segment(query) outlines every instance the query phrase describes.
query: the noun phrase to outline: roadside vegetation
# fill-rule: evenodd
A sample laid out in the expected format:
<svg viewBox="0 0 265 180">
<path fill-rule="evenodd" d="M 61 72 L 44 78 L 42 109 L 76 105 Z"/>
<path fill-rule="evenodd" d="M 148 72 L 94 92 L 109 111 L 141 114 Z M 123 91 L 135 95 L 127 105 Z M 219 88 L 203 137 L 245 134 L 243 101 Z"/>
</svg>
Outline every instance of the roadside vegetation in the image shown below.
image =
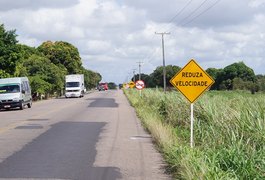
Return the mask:
<svg viewBox="0 0 265 180">
<path fill-rule="evenodd" d="M 70 74 L 84 74 L 85 85 L 88 90 L 95 87 L 101 79 L 101 75 L 98 73 L 84 68 L 77 48 L 73 45 L 67 42 L 59 41 L 54 42 L 50 41 L 43 42 L 39 47 L 31 47 L 23 44 L 19 44 L 15 30 L 6 31 L 4 25 L 0 25 L 0 78 L 17 77 L 27 76 L 29 78 L 34 99 L 37 99 L 43 96 L 47 97 L 52 96 L 60 96 L 64 88 L 65 80 L 65 75 Z"/>
<path fill-rule="evenodd" d="M 167 170 L 173 175 L 175 179 L 238 179 L 265 179 L 265 93 L 260 93 L 252 94 L 246 91 L 208 91 L 194 103 L 194 116 L 195 120 L 194 129 L 194 137 L 195 147 L 190 149 L 190 105 L 186 99 L 179 93 L 175 91 L 164 93 L 158 90 L 150 89 L 144 89 L 140 98 L 139 92 L 134 89 L 124 90 L 131 104 L 135 108 L 138 115 L 146 129 L 151 133 L 159 149 L 162 153 L 167 163 Z"/>
<path fill-rule="evenodd" d="M 229 65 L 222 69 L 210 68 L 206 69 L 206 71 L 216 82 L 211 86 L 211 90 L 243 90 L 250 91 L 253 95 L 257 92 L 261 92 L 261 91 L 265 92 L 265 75 L 255 75 L 254 70 L 249 67 L 245 65 L 243 61 L 240 61 Z M 149 88 L 163 87 L 163 66 L 159 66 L 149 75 L 145 74 L 141 74 L 141 80 L 145 81 L 145 86 Z M 165 67 L 166 71 L 166 85 L 169 89 L 173 86 L 170 84 L 170 80 L 181 68 L 178 66 L 172 65 L 168 65 Z M 139 74 L 138 74 L 131 78 L 131 80 L 139 80 Z"/>
</svg>

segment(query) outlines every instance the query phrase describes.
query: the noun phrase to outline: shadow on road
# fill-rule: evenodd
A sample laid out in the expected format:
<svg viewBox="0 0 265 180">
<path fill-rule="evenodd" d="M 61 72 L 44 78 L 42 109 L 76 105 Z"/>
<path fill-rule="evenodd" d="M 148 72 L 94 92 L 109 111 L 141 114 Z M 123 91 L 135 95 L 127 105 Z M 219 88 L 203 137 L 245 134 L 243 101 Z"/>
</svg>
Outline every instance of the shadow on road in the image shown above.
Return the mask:
<svg viewBox="0 0 265 180">
<path fill-rule="evenodd" d="M 89 98 L 85 100 L 92 100 L 94 101 L 90 103 L 88 107 L 103 108 L 116 108 L 120 106 L 116 103 L 116 102 L 114 98 Z"/>
<path fill-rule="evenodd" d="M 106 123 L 102 122 L 61 122 L 51 126 L 51 129 L 41 135 L 28 144 L 20 151 L 12 155 L 0 164 L 0 179 L 4 178 L 8 179 L 12 178 L 17 179 L 63 179 L 86 180 L 106 179 L 110 180 L 121 179 L 121 174 L 119 168 L 115 167 L 93 167 L 96 155 L 96 144 L 99 138 L 101 132 Z"/>
</svg>

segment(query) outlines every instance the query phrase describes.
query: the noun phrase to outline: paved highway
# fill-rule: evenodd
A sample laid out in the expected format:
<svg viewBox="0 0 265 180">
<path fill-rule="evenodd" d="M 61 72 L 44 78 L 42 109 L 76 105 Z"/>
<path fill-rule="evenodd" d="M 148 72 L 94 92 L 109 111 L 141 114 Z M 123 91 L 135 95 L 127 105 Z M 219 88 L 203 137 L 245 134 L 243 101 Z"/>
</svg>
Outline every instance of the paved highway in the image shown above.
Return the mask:
<svg viewBox="0 0 265 180">
<path fill-rule="evenodd" d="M 66 98 L 46 100 L 34 103 L 31 109 L 3 111 L 0 112 L 0 179 L 16 180 L 21 179 L 25 180 L 32 179 L 60 179 L 83 180 L 113 180 L 117 179 L 148 180 L 171 179 L 168 175 L 164 174 L 164 164 L 160 155 L 155 149 L 150 136 L 143 129 L 132 108 L 121 90 L 114 91 L 94 92 L 86 95 L 82 98 L 64 99 Z"/>
</svg>

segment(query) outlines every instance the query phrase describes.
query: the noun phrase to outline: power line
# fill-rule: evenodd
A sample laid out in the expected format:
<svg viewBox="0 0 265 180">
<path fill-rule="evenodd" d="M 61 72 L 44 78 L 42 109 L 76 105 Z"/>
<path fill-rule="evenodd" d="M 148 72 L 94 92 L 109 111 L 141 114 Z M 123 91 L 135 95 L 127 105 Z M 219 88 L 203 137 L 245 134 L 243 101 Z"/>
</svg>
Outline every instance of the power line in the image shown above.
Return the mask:
<svg viewBox="0 0 265 180">
<path fill-rule="evenodd" d="M 180 23 L 176 23 L 180 25 L 180 26 L 184 26 L 192 22 L 208 11 L 220 2 L 222 0 L 216 0 L 212 5 L 205 9 L 200 13 L 195 16 L 188 21 L 185 20 L 187 20 L 199 11 L 205 4 L 208 0 L 204 0 L 203 2 L 199 4 L 196 8 L 185 17 L 178 22 Z M 175 19 L 177 17 L 182 13 L 183 13 L 186 8 L 191 4 L 193 0 L 190 0 L 177 14 L 172 17 L 168 23 L 168 24 L 172 23 Z M 151 62 L 153 57 L 157 51 L 157 49 L 156 49 L 151 53 L 152 54 L 143 59 L 146 59 L 149 64 Z M 170 28 L 166 31 L 169 31 L 173 28 Z"/>
<path fill-rule="evenodd" d="M 172 18 L 171 19 L 168 23 L 174 22 L 172 21 L 178 16 L 190 5 L 193 0 L 190 0 L 177 14 Z"/>
<path fill-rule="evenodd" d="M 173 22 L 173 20 L 177 17 L 183 12 L 184 12 L 185 9 L 191 4 L 193 0 L 190 0 L 189 2 L 185 4 L 185 5 L 181 10 L 176 13 L 177 14 L 173 16 L 167 24 L 171 24 L 169 23 Z M 146 59 L 150 59 L 148 62 L 150 62 L 151 59 L 152 56 L 153 57 L 157 50 L 156 48 L 151 54 L 151 55 L 145 57 L 144 60 Z M 151 39 L 154 39 L 154 35 L 153 38 Z M 163 29 L 162 27 L 161 29 Z"/>
<path fill-rule="evenodd" d="M 177 14 L 172 17 L 168 23 L 169 25 L 172 21 L 173 23 L 173 20 L 177 17 L 182 13 L 183 13 L 186 8 L 191 4 L 193 0 L 190 0 L 189 2 L 188 0 L 188 4 L 187 2 L 184 7 L 178 12 L 177 13 Z M 149 62 L 151 61 L 151 57 L 153 57 L 156 52 L 155 49 L 149 57 L 147 56 L 149 58 L 145 58 L 145 59 L 149 59 L 148 63 Z M 202 4 L 201 2 L 202 5 L 199 6 L 202 6 L 205 2 L 205 1 L 209 1 L 208 0 L 204 0 L 204 1 Z"/>
<path fill-rule="evenodd" d="M 196 8 L 187 16 L 182 19 L 178 24 L 180 24 L 184 21 L 186 20 L 199 10 L 208 0 L 205 0 Z"/>
<path fill-rule="evenodd" d="M 160 50 L 160 46 L 159 48 L 155 48 L 155 49 L 151 55 L 147 58 L 144 59 L 150 59 L 146 62 L 149 63 L 151 61 L 151 57 L 152 59 L 157 52 L 158 54 L 158 50 Z"/>
<path fill-rule="evenodd" d="M 175 18 L 179 16 L 182 12 L 184 12 L 185 9 L 191 4 L 193 0 L 190 0 L 180 11 L 176 13 L 177 14 L 173 16 L 168 23 L 170 27 L 171 24 L 170 23 L 174 21 Z M 163 28 L 162 27 L 162 29 L 163 29 Z M 167 31 L 168 31 L 168 30 L 167 29 Z"/>
<path fill-rule="evenodd" d="M 184 26 L 192 22 L 199 17 L 208 11 L 220 2 L 222 0 L 218 0 L 216 1 L 210 6 L 196 16 L 194 17 L 189 21 L 182 25 Z"/>
</svg>

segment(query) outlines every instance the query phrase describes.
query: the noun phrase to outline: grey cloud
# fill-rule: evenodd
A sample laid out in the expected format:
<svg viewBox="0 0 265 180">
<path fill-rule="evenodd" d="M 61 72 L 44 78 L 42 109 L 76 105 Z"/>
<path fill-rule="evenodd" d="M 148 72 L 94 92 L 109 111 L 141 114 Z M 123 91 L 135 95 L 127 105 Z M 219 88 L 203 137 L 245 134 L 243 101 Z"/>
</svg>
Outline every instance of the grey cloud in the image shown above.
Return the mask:
<svg viewBox="0 0 265 180">
<path fill-rule="evenodd" d="M 0 0 L 0 11 L 7 11 L 17 9 L 32 9 L 49 8 L 63 8 L 75 5 L 76 4 L 78 4 L 79 0 Z"/>
<path fill-rule="evenodd" d="M 29 43 L 28 45 L 37 46 L 42 42 L 49 40 L 55 41 L 57 40 L 68 41 L 78 48 L 86 68 L 97 71 L 103 75 L 104 81 L 108 81 L 123 82 L 128 74 L 133 69 L 138 69 L 136 61 L 144 61 L 143 67 L 143 73 L 150 73 L 158 66 L 162 65 L 161 42 L 161 37 L 154 34 L 154 32 L 165 28 L 170 30 L 171 34 L 165 37 L 166 64 L 172 64 L 180 66 L 185 65 L 190 58 L 195 58 L 200 64 L 204 68 L 212 67 L 221 68 L 234 62 L 242 60 L 258 73 L 264 73 L 265 62 L 261 59 L 264 57 L 265 35 L 264 31 L 265 27 L 264 5 L 260 4 L 250 5 L 251 0 L 221 0 L 218 4 L 191 23 L 180 27 L 179 22 L 205 0 L 193 0 L 184 12 L 178 16 L 169 24 L 170 19 L 175 16 L 178 11 L 183 8 L 189 0 L 100 0 L 80 0 L 80 4 L 73 0 L 59 0 L 55 1 L 51 0 L 36 1 L 32 0 L 0 0 L 0 21 L 9 29 L 17 29 L 18 37 L 21 43 Z M 207 7 L 217 0 L 207 0 Z M 3 11 L 3 9 L 9 10 L 14 9 L 11 11 Z"/>
<path fill-rule="evenodd" d="M 265 10 L 265 6 L 261 4 L 255 8 L 250 1 L 228 0 L 230 1 L 219 0 L 198 1 L 182 0 L 167 0 L 163 1 L 159 0 L 144 0 L 146 1 L 138 0 L 125 0 L 123 4 L 137 8 L 141 9 L 146 11 L 149 18 L 158 23 L 169 23 L 171 19 L 173 24 L 180 26 L 192 26 L 207 27 L 211 26 L 214 27 L 227 26 L 231 25 L 244 23 L 251 20 L 253 18 L 253 14 L 259 13 L 263 13 Z M 185 7 L 186 7 L 182 12 L 181 10 Z M 206 11 L 206 13 L 202 12 Z"/>
</svg>

